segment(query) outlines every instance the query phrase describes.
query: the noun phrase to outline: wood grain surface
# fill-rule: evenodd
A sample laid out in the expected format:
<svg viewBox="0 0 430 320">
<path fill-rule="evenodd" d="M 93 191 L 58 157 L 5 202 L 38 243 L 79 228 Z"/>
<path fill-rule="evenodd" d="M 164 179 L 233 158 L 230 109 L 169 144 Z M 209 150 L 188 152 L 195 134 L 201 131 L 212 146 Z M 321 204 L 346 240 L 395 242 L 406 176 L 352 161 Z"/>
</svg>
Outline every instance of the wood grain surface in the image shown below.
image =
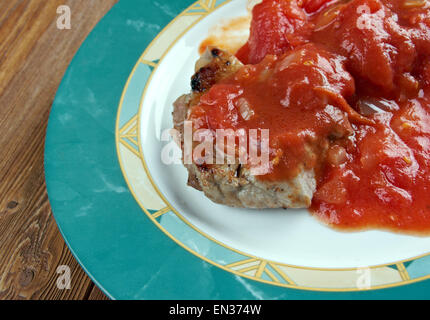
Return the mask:
<svg viewBox="0 0 430 320">
<path fill-rule="evenodd" d="M 0 299 L 107 299 L 91 281 L 75 260 L 66 246 L 56 226 L 48 200 L 45 184 L 43 161 L 44 141 L 49 113 L 57 89 L 62 77 L 75 53 L 91 30 L 117 0 L 0 0 L 0 203 Z M 72 26 L 71 30 L 58 30 L 56 22 L 58 16 L 56 8 L 61 5 L 68 5 L 71 10 Z M 62 290 L 57 287 L 57 268 L 61 265 L 69 266 L 71 271 L 71 288 Z"/>
</svg>

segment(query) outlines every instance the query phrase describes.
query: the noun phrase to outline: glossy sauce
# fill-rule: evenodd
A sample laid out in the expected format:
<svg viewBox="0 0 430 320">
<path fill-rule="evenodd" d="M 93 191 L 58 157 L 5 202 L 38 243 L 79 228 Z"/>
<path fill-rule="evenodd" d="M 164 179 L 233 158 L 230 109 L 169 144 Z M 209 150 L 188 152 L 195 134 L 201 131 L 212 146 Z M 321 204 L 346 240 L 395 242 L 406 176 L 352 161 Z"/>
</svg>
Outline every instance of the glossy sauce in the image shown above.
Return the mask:
<svg viewBox="0 0 430 320">
<path fill-rule="evenodd" d="M 236 54 L 247 65 L 233 76 L 212 87 L 192 111 L 190 117 L 198 127 L 214 129 L 221 128 L 270 129 L 271 171 L 258 179 L 269 181 L 283 181 L 294 177 L 300 169 L 313 169 L 316 173 L 318 186 L 312 202 L 312 212 L 328 225 L 344 230 L 378 228 L 418 234 L 428 234 L 430 228 L 430 3 L 423 0 L 367 0 L 333 1 L 316 0 L 286 1 L 265 0 L 254 8 L 249 40 Z M 369 19 L 363 20 L 363 13 Z"/>
</svg>

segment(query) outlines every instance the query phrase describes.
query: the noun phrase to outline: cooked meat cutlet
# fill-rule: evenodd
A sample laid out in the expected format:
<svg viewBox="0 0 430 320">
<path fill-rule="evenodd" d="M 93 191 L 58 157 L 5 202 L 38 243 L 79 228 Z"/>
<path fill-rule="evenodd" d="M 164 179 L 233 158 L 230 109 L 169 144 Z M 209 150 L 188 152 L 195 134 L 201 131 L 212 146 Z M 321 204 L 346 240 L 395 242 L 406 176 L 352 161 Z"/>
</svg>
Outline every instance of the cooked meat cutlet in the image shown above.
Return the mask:
<svg viewBox="0 0 430 320">
<path fill-rule="evenodd" d="M 303 168 L 294 178 L 280 182 L 270 182 L 257 179 L 246 166 L 240 164 L 238 159 L 234 164 L 213 164 L 209 166 L 195 164 L 184 164 L 189 173 L 188 185 L 203 192 L 208 198 L 217 203 L 235 207 L 256 208 L 298 208 L 309 207 L 316 188 L 316 182 L 314 170 L 307 170 Z M 198 104 L 201 96 L 222 79 L 230 76 L 243 67 L 242 63 L 234 56 L 224 51 L 214 48 L 209 48 L 196 64 L 196 71 L 191 81 L 192 92 L 177 99 L 174 105 L 173 117 L 174 127 L 181 135 L 181 145 L 182 151 L 184 146 L 183 135 L 184 129 L 183 124 L 188 118 L 190 108 Z"/>
</svg>

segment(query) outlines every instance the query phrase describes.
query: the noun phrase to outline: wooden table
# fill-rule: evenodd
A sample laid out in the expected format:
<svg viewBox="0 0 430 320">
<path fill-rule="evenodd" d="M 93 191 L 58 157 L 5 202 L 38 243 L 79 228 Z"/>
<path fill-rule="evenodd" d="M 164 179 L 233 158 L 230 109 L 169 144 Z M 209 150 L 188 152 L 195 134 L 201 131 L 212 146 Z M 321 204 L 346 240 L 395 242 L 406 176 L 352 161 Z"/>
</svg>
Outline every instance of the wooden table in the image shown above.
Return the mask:
<svg viewBox="0 0 430 320">
<path fill-rule="evenodd" d="M 44 142 L 48 118 L 54 97 L 62 77 L 75 53 L 90 31 L 117 0 L 2 0 L 0 4 L 0 196 L 0 299 L 107 299 L 82 270 L 69 251 L 59 232 L 51 211 L 46 190 L 43 164 Z M 68 5 L 71 10 L 71 30 L 61 30 L 57 29 L 57 8 L 61 5 Z M 61 265 L 69 266 L 71 271 L 71 289 L 60 290 L 57 286 L 57 268 Z"/>
</svg>

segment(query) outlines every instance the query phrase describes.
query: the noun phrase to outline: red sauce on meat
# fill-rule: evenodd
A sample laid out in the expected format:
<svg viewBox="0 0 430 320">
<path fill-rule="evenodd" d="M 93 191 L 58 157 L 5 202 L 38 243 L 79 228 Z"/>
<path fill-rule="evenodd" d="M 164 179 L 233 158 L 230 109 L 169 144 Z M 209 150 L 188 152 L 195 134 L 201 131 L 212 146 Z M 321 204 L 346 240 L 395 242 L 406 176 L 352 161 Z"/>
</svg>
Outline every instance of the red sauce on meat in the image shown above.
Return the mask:
<svg viewBox="0 0 430 320">
<path fill-rule="evenodd" d="M 256 178 L 267 181 L 282 181 L 294 177 L 299 170 L 312 169 L 316 172 L 317 188 L 311 208 L 313 213 L 331 226 L 346 230 L 370 228 L 386 229 L 410 233 L 428 233 L 430 228 L 430 3 L 426 0 L 362 0 L 340 1 L 312 0 L 265 0 L 254 8 L 249 41 L 235 54 L 246 65 L 234 75 L 213 86 L 192 110 L 190 117 L 199 128 L 270 129 L 270 173 Z M 245 104 L 248 116 L 243 117 L 242 109 Z"/>
</svg>

